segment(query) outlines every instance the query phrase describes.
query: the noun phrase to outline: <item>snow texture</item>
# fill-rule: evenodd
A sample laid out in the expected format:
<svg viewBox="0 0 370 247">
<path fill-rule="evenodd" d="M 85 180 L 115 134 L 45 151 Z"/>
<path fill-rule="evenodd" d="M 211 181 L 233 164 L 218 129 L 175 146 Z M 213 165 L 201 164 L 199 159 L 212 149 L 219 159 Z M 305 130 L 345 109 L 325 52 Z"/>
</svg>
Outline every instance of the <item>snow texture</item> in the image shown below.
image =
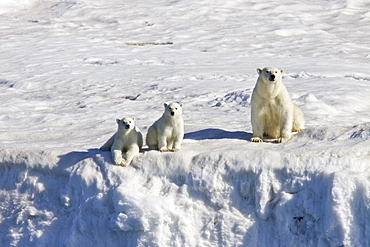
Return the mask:
<svg viewBox="0 0 370 247">
<path fill-rule="evenodd" d="M 315 246 L 326 247 L 370 246 L 370 23 L 370 4 L 365 0 L 300 1 L 194 0 L 123 1 L 119 0 L 1 0 L 0 8 L 0 246 L 253 246 L 264 247 L 287 246 Z M 256 68 L 268 66 L 286 70 L 283 79 L 294 102 L 300 106 L 306 116 L 306 129 L 284 144 L 251 143 L 250 99 L 257 77 Z M 109 152 L 97 150 L 116 130 L 115 118 L 136 117 L 138 127 L 146 134 L 149 126 L 163 114 L 163 103 L 179 102 L 184 104 L 185 135 L 181 151 L 174 153 L 162 153 L 144 148 L 129 167 L 114 166 Z"/>
</svg>

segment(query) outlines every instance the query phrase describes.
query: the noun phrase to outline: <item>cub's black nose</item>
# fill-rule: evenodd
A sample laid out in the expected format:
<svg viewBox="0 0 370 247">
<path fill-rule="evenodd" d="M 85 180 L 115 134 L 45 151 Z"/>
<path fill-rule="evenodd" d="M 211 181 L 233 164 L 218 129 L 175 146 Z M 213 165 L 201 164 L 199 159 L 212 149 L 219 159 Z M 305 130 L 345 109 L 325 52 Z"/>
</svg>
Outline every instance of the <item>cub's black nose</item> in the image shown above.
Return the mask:
<svg viewBox="0 0 370 247">
<path fill-rule="evenodd" d="M 131 128 L 130 127 L 130 125 L 128 124 L 124 127 L 127 129 Z"/>
<path fill-rule="evenodd" d="M 270 81 L 274 81 L 275 79 L 275 75 L 270 75 L 269 81 L 270 79 Z"/>
<path fill-rule="evenodd" d="M 171 116 L 174 116 L 176 114 L 173 112 L 171 112 Z"/>
</svg>

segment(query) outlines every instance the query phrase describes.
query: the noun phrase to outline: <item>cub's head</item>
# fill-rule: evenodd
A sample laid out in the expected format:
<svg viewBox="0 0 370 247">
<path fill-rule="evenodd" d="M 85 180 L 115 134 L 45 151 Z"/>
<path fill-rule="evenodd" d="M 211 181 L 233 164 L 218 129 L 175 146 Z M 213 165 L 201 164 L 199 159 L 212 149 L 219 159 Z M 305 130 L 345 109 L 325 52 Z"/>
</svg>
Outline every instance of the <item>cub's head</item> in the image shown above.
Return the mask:
<svg viewBox="0 0 370 247">
<path fill-rule="evenodd" d="M 182 110 L 183 104 L 174 103 L 168 104 L 165 103 L 164 105 L 165 109 L 165 114 L 172 117 L 182 115 Z"/>
<path fill-rule="evenodd" d="M 124 118 L 122 119 L 116 119 L 116 121 L 118 125 L 119 129 L 121 129 L 127 131 L 135 128 L 135 118 Z"/>
<path fill-rule="evenodd" d="M 266 82 L 273 82 L 271 83 L 281 82 L 282 80 L 282 75 L 284 71 L 283 69 L 278 70 L 280 69 L 270 67 L 266 67 L 263 69 L 258 68 L 257 71 L 259 75 L 259 77 L 258 79 L 263 81 Z"/>
</svg>

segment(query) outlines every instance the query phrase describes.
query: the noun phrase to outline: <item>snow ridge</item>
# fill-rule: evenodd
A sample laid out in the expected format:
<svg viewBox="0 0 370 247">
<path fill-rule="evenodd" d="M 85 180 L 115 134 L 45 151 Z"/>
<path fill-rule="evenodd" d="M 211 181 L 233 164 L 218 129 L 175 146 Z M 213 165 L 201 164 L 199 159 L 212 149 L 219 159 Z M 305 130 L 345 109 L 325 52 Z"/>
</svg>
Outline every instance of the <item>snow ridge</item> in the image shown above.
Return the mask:
<svg viewBox="0 0 370 247">
<path fill-rule="evenodd" d="M 137 158 L 132 166 L 124 169 L 111 165 L 109 152 L 103 153 L 96 150 L 85 152 L 73 152 L 56 158 L 53 153 L 16 152 L 12 150 L 1 150 L 1 207 L 2 211 L 1 242 L 6 245 L 22 246 L 26 244 L 70 246 L 74 245 L 87 246 L 94 244 L 110 246 L 120 242 L 122 246 L 181 246 L 232 246 L 236 245 L 265 246 L 286 246 L 300 243 L 305 246 L 365 246 L 369 243 L 368 234 L 370 210 L 368 206 L 369 183 L 366 173 L 361 172 L 360 168 L 367 170 L 368 160 L 332 157 L 328 160 L 321 157 L 300 156 L 272 151 L 236 151 L 198 153 L 187 151 L 164 154 L 153 151 L 144 153 Z M 338 168 L 344 163 L 347 167 L 346 171 Z M 351 169 L 355 165 L 356 171 Z"/>
</svg>

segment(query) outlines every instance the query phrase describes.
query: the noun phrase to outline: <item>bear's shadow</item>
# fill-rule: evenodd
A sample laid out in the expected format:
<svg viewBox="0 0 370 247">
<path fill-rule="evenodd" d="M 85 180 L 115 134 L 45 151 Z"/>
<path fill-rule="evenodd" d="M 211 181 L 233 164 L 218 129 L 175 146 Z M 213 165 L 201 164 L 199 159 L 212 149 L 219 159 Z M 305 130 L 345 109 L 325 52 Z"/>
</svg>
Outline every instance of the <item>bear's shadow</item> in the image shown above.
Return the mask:
<svg viewBox="0 0 370 247">
<path fill-rule="evenodd" d="M 218 139 L 235 139 L 246 140 L 250 141 L 252 137 L 252 133 L 250 133 L 242 131 L 228 131 L 220 129 L 210 128 L 209 129 L 205 129 L 193 132 L 187 133 L 184 135 L 184 139 L 203 140 L 209 139 L 213 140 Z"/>
</svg>

